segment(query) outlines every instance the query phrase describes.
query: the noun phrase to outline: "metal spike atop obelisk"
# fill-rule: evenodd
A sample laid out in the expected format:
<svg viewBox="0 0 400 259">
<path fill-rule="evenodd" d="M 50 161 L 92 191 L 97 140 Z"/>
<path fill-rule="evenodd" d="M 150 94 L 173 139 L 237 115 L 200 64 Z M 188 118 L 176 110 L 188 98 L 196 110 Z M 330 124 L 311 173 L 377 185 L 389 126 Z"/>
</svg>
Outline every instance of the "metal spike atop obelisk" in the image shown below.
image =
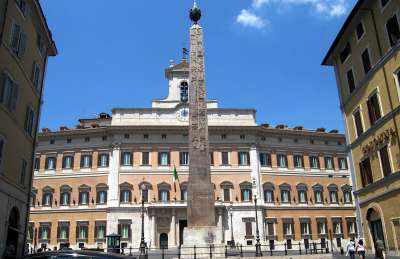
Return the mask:
<svg viewBox="0 0 400 259">
<path fill-rule="evenodd" d="M 188 210 L 188 227 L 202 227 L 215 226 L 214 191 L 212 187 L 210 171 L 208 134 L 207 112 L 204 73 L 204 65 L 203 34 L 202 29 L 198 22 L 201 16 L 201 12 L 194 1 L 194 5 L 190 12 L 190 17 L 193 23 L 190 29 L 190 57 L 189 76 L 190 80 L 189 87 L 189 153 L 190 160 L 189 167 Z"/>
</svg>

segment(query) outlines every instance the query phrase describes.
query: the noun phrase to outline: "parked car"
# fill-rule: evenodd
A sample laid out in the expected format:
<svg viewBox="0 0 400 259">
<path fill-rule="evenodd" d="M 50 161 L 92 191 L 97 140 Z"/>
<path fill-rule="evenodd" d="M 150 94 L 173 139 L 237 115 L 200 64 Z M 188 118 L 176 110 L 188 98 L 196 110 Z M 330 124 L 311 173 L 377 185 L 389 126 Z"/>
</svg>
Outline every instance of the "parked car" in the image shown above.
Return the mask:
<svg viewBox="0 0 400 259">
<path fill-rule="evenodd" d="M 91 251 L 81 250 L 70 250 L 66 249 L 66 250 L 51 251 L 32 254 L 30 254 L 24 257 L 26 259 L 81 259 L 134 259 L 135 257 L 121 255 L 108 253 Z"/>
</svg>

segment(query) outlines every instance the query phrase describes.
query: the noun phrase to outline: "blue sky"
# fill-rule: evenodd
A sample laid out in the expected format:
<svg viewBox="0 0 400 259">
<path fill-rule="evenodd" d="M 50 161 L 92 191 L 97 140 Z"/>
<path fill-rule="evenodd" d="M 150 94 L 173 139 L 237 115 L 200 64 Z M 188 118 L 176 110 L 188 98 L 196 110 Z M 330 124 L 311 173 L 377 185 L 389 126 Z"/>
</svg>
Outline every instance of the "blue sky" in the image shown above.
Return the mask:
<svg viewBox="0 0 400 259">
<path fill-rule="evenodd" d="M 201 20 L 205 35 L 206 84 L 208 98 L 219 99 L 220 107 L 256 108 L 258 123 L 285 124 L 290 126 L 303 125 L 307 128 L 324 127 L 328 129 L 336 128 L 343 131 L 343 123 L 339 108 L 338 96 L 333 69 L 319 65 L 322 59 L 356 0 L 197 0 L 204 14 Z M 164 77 L 164 71 L 170 59 L 180 60 L 182 47 L 188 47 L 188 30 L 190 25 L 188 10 L 192 4 L 192 0 L 120 0 L 116 1 L 100 0 L 40 0 L 59 51 L 58 56 L 49 59 L 45 81 L 45 90 L 41 121 L 41 127 L 57 128 L 61 125 L 72 127 L 76 125 L 79 118 L 92 117 L 101 112 L 111 112 L 112 107 L 150 107 L 152 99 L 165 97 L 167 93 L 167 82 Z"/>
</svg>

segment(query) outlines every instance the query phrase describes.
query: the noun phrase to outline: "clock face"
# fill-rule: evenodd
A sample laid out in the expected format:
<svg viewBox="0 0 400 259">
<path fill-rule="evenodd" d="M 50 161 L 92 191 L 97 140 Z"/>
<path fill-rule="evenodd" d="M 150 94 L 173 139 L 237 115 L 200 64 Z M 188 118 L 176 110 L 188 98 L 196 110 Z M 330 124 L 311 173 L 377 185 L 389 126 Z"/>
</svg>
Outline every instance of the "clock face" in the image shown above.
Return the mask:
<svg viewBox="0 0 400 259">
<path fill-rule="evenodd" d="M 177 112 L 177 116 L 178 120 L 183 121 L 188 121 L 189 119 L 189 109 L 187 108 L 183 108 L 181 109 Z"/>
</svg>

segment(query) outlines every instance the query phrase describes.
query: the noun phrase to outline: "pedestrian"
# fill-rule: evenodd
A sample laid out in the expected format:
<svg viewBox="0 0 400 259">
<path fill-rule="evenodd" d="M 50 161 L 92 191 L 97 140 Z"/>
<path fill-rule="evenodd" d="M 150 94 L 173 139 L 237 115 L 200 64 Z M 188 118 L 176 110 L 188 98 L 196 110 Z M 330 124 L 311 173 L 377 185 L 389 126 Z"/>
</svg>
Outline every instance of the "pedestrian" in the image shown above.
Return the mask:
<svg viewBox="0 0 400 259">
<path fill-rule="evenodd" d="M 357 246 L 356 247 L 356 251 L 360 259 L 365 259 L 366 247 L 365 249 L 364 243 L 362 239 L 361 238 L 358 242 Z"/>
<path fill-rule="evenodd" d="M 376 254 L 377 258 L 382 259 L 386 259 L 385 248 L 384 243 L 381 239 L 377 240 L 376 245 Z"/>
<path fill-rule="evenodd" d="M 355 243 L 354 239 L 351 239 L 347 245 L 347 251 L 346 256 L 349 256 L 350 258 L 351 259 L 355 259 Z"/>
</svg>

